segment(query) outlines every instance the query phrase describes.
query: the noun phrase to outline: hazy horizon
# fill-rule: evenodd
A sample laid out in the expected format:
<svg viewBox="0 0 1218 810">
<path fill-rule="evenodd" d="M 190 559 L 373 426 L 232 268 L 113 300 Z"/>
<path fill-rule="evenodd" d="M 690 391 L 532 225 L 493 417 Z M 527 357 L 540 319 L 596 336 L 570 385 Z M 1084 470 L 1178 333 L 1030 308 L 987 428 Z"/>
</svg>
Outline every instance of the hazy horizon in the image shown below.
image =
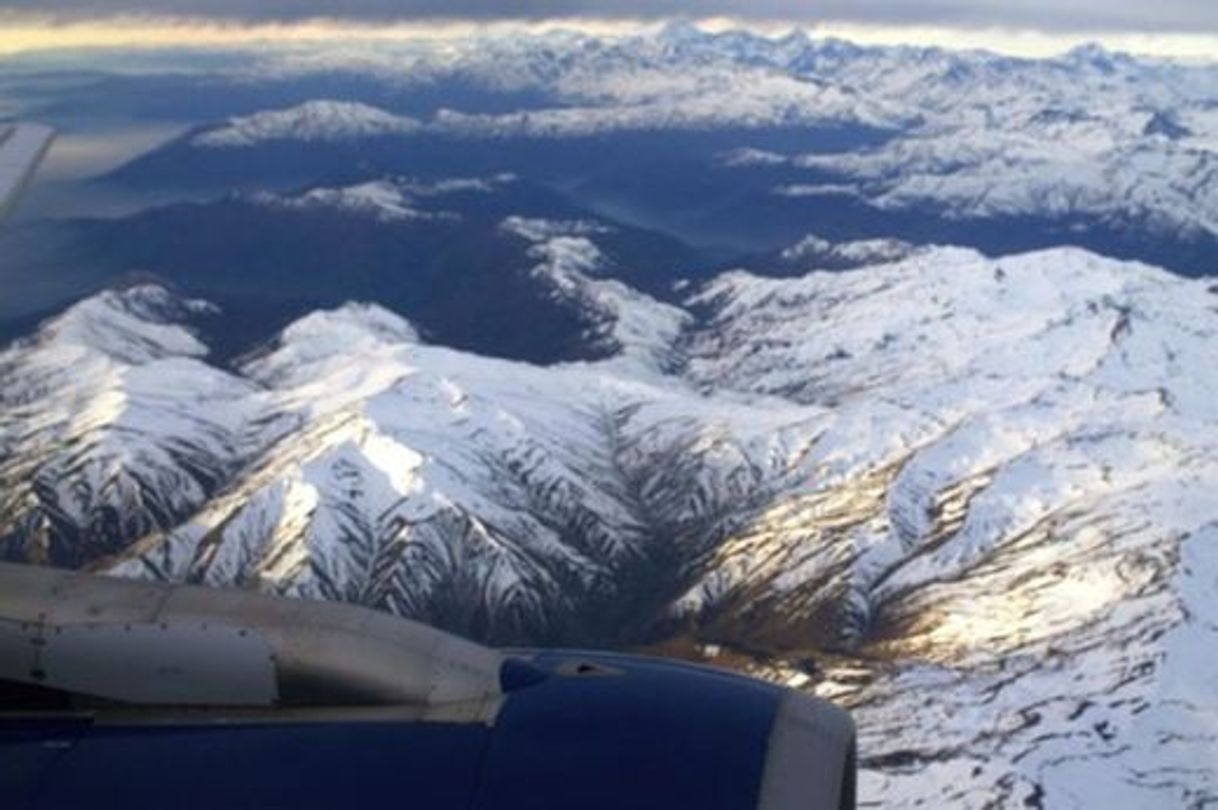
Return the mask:
<svg viewBox="0 0 1218 810">
<path fill-rule="evenodd" d="M 1191 31 L 1112 29 L 1053 29 L 994 24 L 972 20 L 958 24 L 928 23 L 896 24 L 845 19 L 749 18 L 739 16 L 627 18 L 568 16 L 533 19 L 507 18 L 446 18 L 369 20 L 356 18 L 308 18 L 274 21 L 136 14 L 116 16 L 53 16 L 10 10 L 0 3 L 0 57 L 115 47 L 135 51 L 163 48 L 245 48 L 267 45 L 285 46 L 320 45 L 367 40 L 382 42 L 453 38 L 492 34 L 531 33 L 562 29 L 603 36 L 619 36 L 651 31 L 680 20 L 710 31 L 742 29 L 776 37 L 800 29 L 812 36 L 843 39 L 864 45 L 911 45 L 963 50 L 981 49 L 1014 56 L 1041 58 L 1057 56 L 1083 44 L 1095 43 L 1111 50 L 1149 56 L 1211 60 L 1218 54 L 1218 33 L 1199 27 Z"/>
</svg>

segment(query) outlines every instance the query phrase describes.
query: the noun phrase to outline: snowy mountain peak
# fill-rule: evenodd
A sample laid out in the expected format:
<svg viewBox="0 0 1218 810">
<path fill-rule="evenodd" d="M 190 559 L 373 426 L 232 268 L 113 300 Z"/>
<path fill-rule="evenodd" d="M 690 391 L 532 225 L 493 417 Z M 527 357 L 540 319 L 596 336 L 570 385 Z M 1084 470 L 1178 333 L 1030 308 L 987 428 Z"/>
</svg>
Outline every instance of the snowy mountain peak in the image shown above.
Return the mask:
<svg viewBox="0 0 1218 810">
<path fill-rule="evenodd" d="M 1136 66 L 1136 62 L 1127 54 L 1110 50 L 1097 42 L 1087 42 L 1074 47 L 1061 57 L 1063 62 L 1086 66 L 1104 73 L 1112 73 L 1120 66 L 1131 67 Z"/>
<path fill-rule="evenodd" d="M 894 239 L 876 239 L 835 242 L 810 234 L 794 245 L 783 250 L 780 255 L 784 262 L 797 265 L 806 270 L 814 268 L 831 269 L 851 268 L 897 261 L 908 256 L 916 250 L 915 246 L 905 241 Z"/>
<path fill-rule="evenodd" d="M 242 370 L 249 376 L 269 386 L 280 387 L 308 381 L 322 369 L 344 364 L 350 357 L 373 357 L 419 341 L 418 333 L 409 322 L 379 305 L 363 303 L 349 303 L 336 309 L 314 312 L 294 322 L 284 329 L 272 348 L 242 363 Z"/>
<path fill-rule="evenodd" d="M 194 146 L 208 148 L 232 148 L 247 147 L 269 141 L 292 139 L 307 141 L 336 141 L 406 134 L 416 131 L 420 125 L 413 119 L 395 115 L 375 107 L 360 103 L 328 100 L 314 100 L 291 108 L 261 112 L 248 116 L 230 119 L 225 125 L 195 135 L 191 141 Z"/>
<path fill-rule="evenodd" d="M 388 177 L 341 187 L 316 187 L 293 195 L 263 191 L 236 195 L 255 204 L 272 208 L 301 211 L 321 211 L 371 217 L 383 223 L 438 220 L 459 221 L 459 214 L 434 207 L 433 198 L 466 193 L 491 194 L 514 182 L 517 178 L 510 174 L 499 174 L 482 178 L 448 178 L 436 181 L 422 181 L 404 177 Z"/>
<path fill-rule="evenodd" d="M 437 215 L 412 206 L 412 201 L 400 186 L 386 181 L 374 181 L 340 188 L 318 188 L 296 195 L 285 195 L 268 192 L 255 192 L 248 197 L 253 203 L 273 208 L 306 211 L 325 211 L 370 216 L 384 223 L 433 219 Z"/>
<path fill-rule="evenodd" d="M 406 320 L 378 305 L 365 303 L 349 303 L 337 309 L 312 313 L 288 326 L 282 333 L 281 348 L 325 344 L 325 349 L 332 353 L 355 352 L 366 346 L 397 342 L 418 342 L 417 332 Z"/>
<path fill-rule="evenodd" d="M 656 39 L 661 42 L 673 47 L 679 47 L 708 41 L 710 35 L 702 30 L 696 23 L 688 20 L 675 20 L 665 24 L 656 35 Z"/>
<path fill-rule="evenodd" d="M 122 552 L 148 532 L 170 528 L 216 491 L 262 442 L 256 425 L 269 426 L 252 384 L 200 362 L 207 350 L 185 323 L 213 308 L 203 302 L 183 300 L 156 286 L 138 286 L 121 292 L 107 291 L 79 303 L 45 325 L 34 338 L 17 344 L 0 354 L 0 556 L 76 566 Z"/>
<path fill-rule="evenodd" d="M 42 326 L 34 340 L 44 352 L 53 346 L 63 350 L 71 348 L 105 353 L 118 362 L 140 364 L 167 357 L 178 356 L 201 357 L 209 351 L 185 325 L 191 320 L 214 312 L 215 308 L 207 302 L 181 299 L 158 285 L 141 285 L 118 291 L 106 291 L 80 302 Z"/>
</svg>

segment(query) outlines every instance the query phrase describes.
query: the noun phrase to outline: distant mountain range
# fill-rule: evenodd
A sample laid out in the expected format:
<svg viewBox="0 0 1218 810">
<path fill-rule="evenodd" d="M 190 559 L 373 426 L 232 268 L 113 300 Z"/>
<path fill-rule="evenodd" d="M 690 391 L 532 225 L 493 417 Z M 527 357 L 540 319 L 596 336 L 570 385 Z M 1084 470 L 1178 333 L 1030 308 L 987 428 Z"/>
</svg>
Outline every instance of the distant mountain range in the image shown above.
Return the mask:
<svg viewBox="0 0 1218 810">
<path fill-rule="evenodd" d="M 1218 365 L 1218 318 L 1210 285 L 1068 249 L 989 260 L 971 250 L 912 248 L 894 262 L 782 280 L 731 272 L 698 289 L 679 307 L 597 274 L 605 229 L 590 222 L 513 218 L 500 228 L 528 246 L 536 279 L 598 315 L 602 359 L 541 366 L 477 355 L 422 341 L 411 323 L 375 304 L 351 304 L 306 315 L 231 367 L 211 365 L 195 325 L 219 316 L 213 306 L 143 285 L 81 301 L 0 356 L 0 483 L 4 557 L 373 604 L 494 642 L 722 646 L 745 668 L 816 689 L 854 706 L 862 727 L 867 794 L 897 808 L 927 801 L 1012 803 L 1077 795 L 1082 774 L 1145 774 L 1121 788 L 1155 806 L 1213 794 L 1213 740 L 1203 733 L 1213 706 L 1215 601 L 1208 589 L 1218 572 L 1211 496 L 1218 482 L 1218 420 L 1209 371 Z M 414 218 L 402 187 L 375 186 L 256 204 L 382 206 L 381 216 Z M 838 255 L 864 255 L 877 246 L 836 245 Z"/>
<path fill-rule="evenodd" d="M 280 82 L 328 71 L 348 71 L 395 88 L 394 106 L 317 99 L 204 125 L 118 171 L 111 180 L 140 186 L 308 182 L 364 164 L 382 172 L 512 172 L 545 184 L 561 184 L 581 205 L 663 229 L 698 245 L 719 243 L 756 250 L 793 242 L 810 220 L 834 239 L 898 236 L 914 241 L 968 244 L 993 253 L 1075 243 L 1113 255 L 1144 259 L 1190 275 L 1211 274 L 1218 243 L 1218 97 L 1218 67 L 1144 60 L 1085 47 L 1053 60 L 1023 60 L 983 53 L 906 48 L 865 48 L 798 35 L 773 40 L 744 32 L 713 34 L 678 26 L 651 36 L 600 39 L 560 33 L 470 41 L 437 53 L 425 47 L 374 50 L 359 61 L 340 55 L 306 61 L 271 56 L 256 77 Z M 529 100 L 514 109 L 472 98 L 468 109 L 410 104 L 417 91 L 450 81 Z"/>
</svg>

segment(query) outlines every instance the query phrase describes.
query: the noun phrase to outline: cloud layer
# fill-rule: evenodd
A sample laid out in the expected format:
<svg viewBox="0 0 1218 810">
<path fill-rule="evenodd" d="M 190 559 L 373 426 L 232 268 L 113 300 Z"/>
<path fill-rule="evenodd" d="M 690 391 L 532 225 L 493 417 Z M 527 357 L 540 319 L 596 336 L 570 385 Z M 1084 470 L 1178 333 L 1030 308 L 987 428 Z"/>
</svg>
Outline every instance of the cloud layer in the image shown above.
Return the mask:
<svg viewBox="0 0 1218 810">
<path fill-rule="evenodd" d="M 926 25 L 969 29 L 999 27 L 1058 32 L 1113 32 L 1146 33 L 1169 32 L 1218 33 L 1218 3 L 1213 0 L 1158 0 L 1152 3 L 1117 0 L 863 0 L 599 0 L 341 0 L 173 0 L 112 0 L 102 5 L 93 0 L 0 0 L 0 12 L 61 15 L 75 19 L 99 17 L 99 6 L 108 14 L 165 15 L 246 21 L 291 21 L 319 17 L 359 20 L 508 19 L 532 20 L 561 17 L 655 19 L 678 16 L 727 16 L 747 20 L 778 20 L 809 24 L 824 22 L 891 26 Z"/>
</svg>

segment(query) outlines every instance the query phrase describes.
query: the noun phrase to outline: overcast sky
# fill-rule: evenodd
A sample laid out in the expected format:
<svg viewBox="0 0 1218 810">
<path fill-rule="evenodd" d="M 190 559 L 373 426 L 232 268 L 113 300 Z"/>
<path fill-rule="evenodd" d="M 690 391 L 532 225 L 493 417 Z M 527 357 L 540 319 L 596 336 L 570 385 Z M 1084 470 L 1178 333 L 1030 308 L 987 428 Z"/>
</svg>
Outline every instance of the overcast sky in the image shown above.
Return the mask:
<svg viewBox="0 0 1218 810">
<path fill-rule="evenodd" d="M 833 22 L 889 26 L 906 24 L 969 28 L 1005 27 L 1057 33 L 1087 32 L 1163 33 L 1167 32 L 1218 33 L 1218 0 L 957 0 L 685 0 L 417 0 L 104 0 L 0 0 L 0 9 L 15 12 L 63 14 L 87 18 L 105 14 L 182 15 L 246 21 L 289 21 L 324 16 L 359 20 L 459 18 L 534 19 L 569 17 L 656 19 L 674 16 L 696 17 L 729 16 L 743 19 L 778 20 L 805 23 Z"/>
</svg>

